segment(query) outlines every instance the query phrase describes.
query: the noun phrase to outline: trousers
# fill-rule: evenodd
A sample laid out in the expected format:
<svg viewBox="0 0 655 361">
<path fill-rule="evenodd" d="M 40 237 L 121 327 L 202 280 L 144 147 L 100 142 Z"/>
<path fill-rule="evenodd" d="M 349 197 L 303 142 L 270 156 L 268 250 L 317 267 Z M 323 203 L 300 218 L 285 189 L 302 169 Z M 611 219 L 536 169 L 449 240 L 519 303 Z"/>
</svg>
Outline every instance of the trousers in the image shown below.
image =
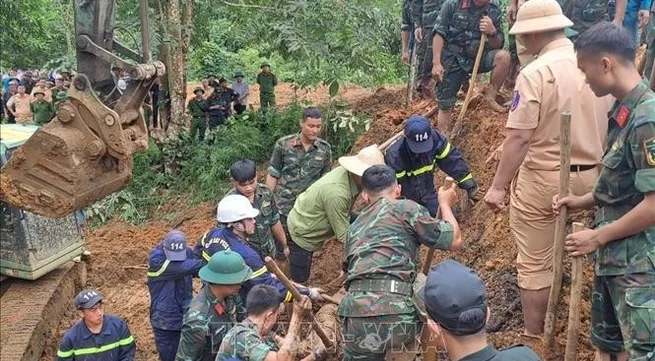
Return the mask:
<svg viewBox="0 0 655 361">
<path fill-rule="evenodd" d="M 160 357 L 160 361 L 174 361 L 177 353 L 178 345 L 180 340 L 181 330 L 166 330 L 155 328 L 153 328 L 154 337 L 155 341 L 155 345 Z"/>
</svg>

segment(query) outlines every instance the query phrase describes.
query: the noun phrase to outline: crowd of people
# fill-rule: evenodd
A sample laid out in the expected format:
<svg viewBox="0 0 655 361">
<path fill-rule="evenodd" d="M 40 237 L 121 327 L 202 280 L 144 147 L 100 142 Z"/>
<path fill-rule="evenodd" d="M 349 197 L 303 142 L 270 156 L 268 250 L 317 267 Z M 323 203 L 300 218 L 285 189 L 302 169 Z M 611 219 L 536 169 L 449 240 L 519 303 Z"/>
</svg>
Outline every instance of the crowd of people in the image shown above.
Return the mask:
<svg viewBox="0 0 655 361">
<path fill-rule="evenodd" d="M 426 25 L 416 32 L 418 41 L 432 38 L 432 69 L 419 74 L 435 76 L 440 111 L 436 130 L 427 118 L 414 114 L 405 122 L 403 135 L 383 153 L 375 144 L 361 149 L 356 155 L 340 157 L 334 169 L 330 144 L 319 137 L 322 121 L 317 108 L 305 108 L 297 132 L 279 139 L 272 151 L 265 183 L 258 183 L 255 162 L 243 158 L 230 168 L 233 188 L 216 203 L 216 223 L 191 249 L 183 232 L 172 230 L 150 252 L 147 276 L 151 299 L 150 318 L 156 345 L 161 361 L 295 360 L 298 352 L 298 333 L 313 302 L 323 301 L 322 289 L 308 286 L 314 254 L 334 237 L 344 244 L 344 257 L 340 261 L 346 293 L 337 310 L 342 330 L 344 360 L 386 360 L 391 352 L 414 352 L 417 339 L 426 329 L 453 361 L 500 360 L 541 360 L 529 347 L 517 346 L 499 351 L 488 343 L 485 328 L 490 316 L 488 293 L 481 278 L 472 269 L 449 259 L 431 267 L 421 291 L 415 292 L 421 245 L 451 253 L 466 248 L 470 240 L 465 240 L 453 210 L 460 187 L 472 202 L 482 201 L 496 212 L 505 208 L 506 188 L 510 186 L 510 229 L 518 247 L 517 265 L 524 329 L 522 340 L 538 340 L 542 334 L 552 276 L 554 220 L 564 205 L 570 210 L 597 208 L 592 228 L 567 235 L 565 250 L 573 257 L 596 255 L 589 336 L 597 351 L 597 360 L 641 361 L 655 358 L 653 290 L 655 282 L 655 95 L 634 64 L 637 44 L 633 32 L 607 20 L 604 5 L 590 10 L 571 3 L 572 13 L 555 0 L 531 0 L 509 12 L 514 21 L 509 32 L 524 49 L 516 52 L 527 57 L 516 77 L 504 144 L 493 154 L 499 162 L 494 179 L 484 197 L 462 153 L 447 138 L 455 96 L 470 73 L 481 33 L 487 34 L 489 40 L 480 69 L 493 72 L 487 98 L 493 108 L 497 91 L 510 72 L 512 55 L 503 50 L 499 8 L 487 0 L 447 0 L 441 8 L 425 0 L 420 3 L 434 19 L 431 33 Z M 103 298 L 97 290 L 83 290 L 75 300 L 82 319 L 67 332 L 58 352 L 58 360 L 134 360 L 135 342 L 124 320 L 102 312 Z M 203 133 L 202 122 L 215 127 L 225 120 L 232 105 L 247 105 L 248 85 L 243 83 L 243 74 L 237 73 L 231 90 L 224 79 L 209 77 L 190 104 L 195 132 Z M 560 113 L 571 113 L 570 196 L 558 195 Z M 267 256 L 279 262 L 301 294 L 299 300 L 266 266 Z M 261 105 L 273 106 L 275 79 L 264 63 L 258 82 L 272 91 L 262 91 Z M 284 338 L 277 335 L 274 326 L 281 313 L 294 309 Z M 434 172 L 440 169 L 457 181 L 451 187 L 434 188 Z M 315 361 L 329 351 L 318 347 L 302 360 Z M 204 285 L 194 296 L 191 278 L 198 276 Z M 357 213 L 352 209 L 360 195 L 365 206 Z"/>
<path fill-rule="evenodd" d="M 2 99 L 0 103 L 0 116 L 8 123 L 43 125 L 49 122 L 54 118 L 58 105 L 67 98 L 67 93 L 71 78 L 71 72 L 63 71 L 59 73 L 42 74 L 36 71 L 13 69 L 7 73 L 1 75 L 2 81 Z"/>
</svg>

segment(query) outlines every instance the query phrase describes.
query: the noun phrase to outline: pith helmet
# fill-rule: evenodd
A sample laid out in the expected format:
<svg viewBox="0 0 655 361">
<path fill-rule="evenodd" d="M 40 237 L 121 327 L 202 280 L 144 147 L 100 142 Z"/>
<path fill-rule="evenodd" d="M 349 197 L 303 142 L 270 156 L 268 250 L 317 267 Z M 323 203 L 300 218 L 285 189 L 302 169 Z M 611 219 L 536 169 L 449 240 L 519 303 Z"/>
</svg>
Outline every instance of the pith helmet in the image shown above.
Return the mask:
<svg viewBox="0 0 655 361">
<path fill-rule="evenodd" d="M 364 171 L 373 165 L 385 164 L 384 157 L 381 152 L 377 147 L 377 145 L 372 145 L 361 149 L 355 156 L 343 156 L 338 159 L 339 164 L 349 172 L 359 176 L 363 175 Z"/>
<path fill-rule="evenodd" d="M 215 253 L 210 259 L 207 265 L 201 268 L 199 272 L 200 279 L 210 284 L 225 285 L 235 285 L 240 284 L 250 278 L 252 274 L 252 270 L 246 265 L 241 255 L 230 250 L 226 250 Z"/>
<path fill-rule="evenodd" d="M 560 6 L 555 0 L 530 0 L 520 7 L 517 13 L 516 21 L 510 30 L 509 34 L 514 35 L 532 33 L 538 33 L 564 29 L 573 26 L 573 22 L 564 15 Z"/>
</svg>

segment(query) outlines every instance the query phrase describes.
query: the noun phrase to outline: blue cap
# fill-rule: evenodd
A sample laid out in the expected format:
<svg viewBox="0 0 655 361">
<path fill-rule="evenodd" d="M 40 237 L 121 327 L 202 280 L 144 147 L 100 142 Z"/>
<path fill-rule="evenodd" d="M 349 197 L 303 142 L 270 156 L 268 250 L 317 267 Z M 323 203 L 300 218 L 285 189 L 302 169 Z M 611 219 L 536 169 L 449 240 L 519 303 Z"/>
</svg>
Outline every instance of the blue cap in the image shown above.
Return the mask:
<svg viewBox="0 0 655 361">
<path fill-rule="evenodd" d="M 417 293 L 423 299 L 428 315 L 439 325 L 454 335 L 461 336 L 470 335 L 480 332 L 486 325 L 488 306 L 488 298 L 486 288 L 482 279 L 472 269 L 452 260 L 447 260 L 432 267 L 428 274 L 424 288 Z"/>
<path fill-rule="evenodd" d="M 165 237 L 163 241 L 163 247 L 166 258 L 171 261 L 183 261 L 187 259 L 187 244 L 186 239 L 184 233 L 178 230 L 171 230 Z"/>
<path fill-rule="evenodd" d="M 102 295 L 96 291 L 92 289 L 89 289 L 79 292 L 75 298 L 75 303 L 78 310 L 84 309 L 88 309 L 94 307 L 98 303 L 103 300 Z"/>
<path fill-rule="evenodd" d="M 428 152 L 433 148 L 432 131 L 431 125 L 427 118 L 416 114 L 413 114 L 406 122 L 404 131 L 405 139 L 412 153 L 424 153 Z"/>
</svg>

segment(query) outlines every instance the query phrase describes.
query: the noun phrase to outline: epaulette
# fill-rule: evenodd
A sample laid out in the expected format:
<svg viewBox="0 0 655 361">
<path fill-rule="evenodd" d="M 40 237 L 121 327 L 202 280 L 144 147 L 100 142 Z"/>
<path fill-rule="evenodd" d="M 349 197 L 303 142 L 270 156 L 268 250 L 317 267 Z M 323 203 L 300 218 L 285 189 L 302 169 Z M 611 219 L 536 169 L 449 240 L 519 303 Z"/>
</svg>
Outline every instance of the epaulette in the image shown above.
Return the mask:
<svg viewBox="0 0 655 361">
<path fill-rule="evenodd" d="M 321 138 L 317 138 L 317 142 L 318 140 L 319 144 L 324 145 L 331 149 L 331 147 L 330 143 L 329 143 L 323 139 Z"/>
<path fill-rule="evenodd" d="M 634 120 L 633 127 L 637 127 L 650 122 L 655 122 L 655 116 L 652 115 L 655 114 L 655 95 L 651 95 L 648 99 L 641 103 L 639 105 L 634 111 Z"/>
</svg>

